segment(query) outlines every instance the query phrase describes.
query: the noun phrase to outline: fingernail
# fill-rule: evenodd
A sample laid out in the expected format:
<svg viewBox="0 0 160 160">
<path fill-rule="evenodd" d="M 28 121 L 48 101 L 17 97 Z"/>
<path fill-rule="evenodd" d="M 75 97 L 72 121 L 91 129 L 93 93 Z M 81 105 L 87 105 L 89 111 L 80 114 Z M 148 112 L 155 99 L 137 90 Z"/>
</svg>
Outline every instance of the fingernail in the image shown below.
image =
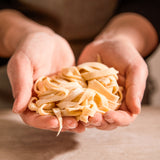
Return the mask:
<svg viewBox="0 0 160 160">
<path fill-rule="evenodd" d="M 74 124 L 73 124 L 69 126 L 70 129 L 74 129 L 78 126 Z"/>
<path fill-rule="evenodd" d="M 70 125 L 74 124 L 73 123 L 72 120 L 67 120 L 67 124 Z"/>
<path fill-rule="evenodd" d="M 107 122 L 112 124 L 113 122 L 114 124 L 114 120 L 111 118 L 110 111 L 104 114 L 104 116 L 105 121 L 107 121 Z"/>
<path fill-rule="evenodd" d="M 110 123 L 114 123 L 114 120 L 112 119 L 105 119 L 106 121 Z"/>
<path fill-rule="evenodd" d="M 12 111 L 15 113 L 18 113 L 17 106 L 16 108 L 17 104 L 17 99 L 15 99 L 13 105 Z"/>
<path fill-rule="evenodd" d="M 19 113 L 19 111 L 13 106 L 12 112 L 13 111 L 15 113 Z"/>
<path fill-rule="evenodd" d="M 141 110 L 141 102 L 139 98 L 136 99 L 136 103 L 137 109 L 135 110 L 135 114 L 139 114 Z"/>
<path fill-rule="evenodd" d="M 12 111 L 17 114 L 22 112 L 23 111 L 17 110 L 17 107 L 13 105 L 13 107 Z"/>
<path fill-rule="evenodd" d="M 88 123 L 84 123 L 82 124 L 87 127 L 91 124 Z"/>
<path fill-rule="evenodd" d="M 70 129 L 75 129 L 77 127 L 73 126 L 69 126 Z"/>
<path fill-rule="evenodd" d="M 14 114 L 15 112 L 17 115 L 18 111 L 14 109 L 12 110 Z"/>
<path fill-rule="evenodd" d="M 69 126 L 67 126 L 71 129 L 73 129 L 77 127 L 76 122 L 75 124 L 72 120 L 68 120 L 67 123 Z"/>
</svg>

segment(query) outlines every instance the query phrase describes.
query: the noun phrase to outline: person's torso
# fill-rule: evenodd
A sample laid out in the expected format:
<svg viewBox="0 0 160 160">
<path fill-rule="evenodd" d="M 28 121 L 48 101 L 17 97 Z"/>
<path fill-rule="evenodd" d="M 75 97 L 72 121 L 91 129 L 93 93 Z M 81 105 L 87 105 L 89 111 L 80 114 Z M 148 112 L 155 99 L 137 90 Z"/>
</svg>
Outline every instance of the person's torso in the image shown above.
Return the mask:
<svg viewBox="0 0 160 160">
<path fill-rule="evenodd" d="M 109 19 L 113 14 L 118 2 L 118 0 L 18 0 L 23 6 L 31 12 L 36 12 L 43 13 L 38 17 L 37 15 L 32 18 L 36 19 L 39 22 L 43 24 L 47 25 L 54 29 L 57 32 L 69 40 L 80 39 L 86 39 L 91 38 L 99 33 L 103 28 Z"/>
</svg>

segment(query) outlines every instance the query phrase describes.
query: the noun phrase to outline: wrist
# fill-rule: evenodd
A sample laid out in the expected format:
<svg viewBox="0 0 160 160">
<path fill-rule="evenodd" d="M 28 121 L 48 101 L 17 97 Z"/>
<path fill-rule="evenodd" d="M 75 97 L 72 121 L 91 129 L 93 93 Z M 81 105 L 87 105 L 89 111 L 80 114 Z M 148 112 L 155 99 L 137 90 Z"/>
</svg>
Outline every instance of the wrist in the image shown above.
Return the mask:
<svg viewBox="0 0 160 160">
<path fill-rule="evenodd" d="M 53 34 L 54 32 L 50 29 L 46 27 L 40 26 L 41 27 L 31 26 L 28 30 L 28 28 L 21 29 L 18 31 L 17 32 L 17 28 L 13 28 L 13 27 L 8 30 L 4 38 L 4 44 L 7 52 L 9 56 L 11 56 L 22 41 L 27 37 L 33 34 L 40 33 L 40 32 L 48 34 Z"/>
<path fill-rule="evenodd" d="M 143 57 L 147 56 L 156 46 L 158 41 L 158 37 L 156 32 L 154 28 L 150 22 L 144 17 L 138 14 L 134 13 L 124 13 L 117 16 L 112 19 L 111 20 L 104 30 L 96 39 L 122 39 L 127 41 L 131 43 L 138 51 Z"/>
<path fill-rule="evenodd" d="M 19 12 L 14 10 L 2 10 L 0 13 L 0 34 L 1 38 L 0 43 L 1 51 L 0 56 L 6 57 L 10 57 L 18 46 L 21 41 L 27 36 L 33 33 L 38 32 L 44 32 L 49 34 L 53 34 L 54 32 L 49 28 L 41 25 L 29 19 L 24 16 Z"/>
<path fill-rule="evenodd" d="M 106 33 L 102 35 L 97 37 L 93 42 L 94 43 L 100 44 L 101 43 L 106 42 L 112 44 L 119 44 L 123 45 L 121 44 L 126 44 L 133 47 L 134 48 L 139 52 L 136 46 L 133 42 L 133 41 L 130 37 L 125 35 L 126 34 L 115 34 L 111 32 L 107 32 L 109 33 Z"/>
</svg>

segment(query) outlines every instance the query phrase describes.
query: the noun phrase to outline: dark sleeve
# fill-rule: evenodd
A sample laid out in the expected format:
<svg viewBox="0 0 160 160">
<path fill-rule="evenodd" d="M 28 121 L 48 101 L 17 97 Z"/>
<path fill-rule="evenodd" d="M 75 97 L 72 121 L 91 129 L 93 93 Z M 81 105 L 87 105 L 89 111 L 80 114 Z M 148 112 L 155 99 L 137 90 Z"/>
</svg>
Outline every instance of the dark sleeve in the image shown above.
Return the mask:
<svg viewBox="0 0 160 160">
<path fill-rule="evenodd" d="M 0 10 L 3 9 L 7 9 L 12 8 L 12 2 L 14 1 L 10 0 L 0 0 Z"/>
<path fill-rule="evenodd" d="M 5 9 L 16 9 L 17 3 L 18 5 L 17 0 L 0 0 L 0 10 Z M 8 63 L 9 59 L 10 58 L 6 58 L 0 57 L 0 66 L 5 65 Z"/>
<path fill-rule="evenodd" d="M 117 9 L 116 14 L 118 14 L 126 12 L 132 12 L 140 14 L 149 20 L 154 27 L 156 29 L 159 40 L 160 42 L 160 0 L 151 0 L 153 1 L 149 0 L 148 1 L 146 0 L 120 0 L 119 5 Z M 155 51 L 154 49 L 150 55 Z M 148 56 L 146 57 L 145 58 L 145 59 L 149 57 Z"/>
<path fill-rule="evenodd" d="M 10 8 L 10 1 L 8 0 L 0 0 L 0 10 L 3 9 Z M 4 65 L 8 62 L 8 58 L 4 58 L 0 57 L 0 66 Z"/>
<path fill-rule="evenodd" d="M 7 64 L 7 63 L 9 59 L 10 58 L 1 58 L 0 56 L 0 66 Z"/>
</svg>

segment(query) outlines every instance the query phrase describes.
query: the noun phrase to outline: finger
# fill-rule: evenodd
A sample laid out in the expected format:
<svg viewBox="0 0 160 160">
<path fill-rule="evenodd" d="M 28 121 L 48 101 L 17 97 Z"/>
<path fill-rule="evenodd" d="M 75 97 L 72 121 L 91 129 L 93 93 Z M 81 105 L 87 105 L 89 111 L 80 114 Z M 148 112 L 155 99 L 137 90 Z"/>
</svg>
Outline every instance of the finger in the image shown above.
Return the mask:
<svg viewBox="0 0 160 160">
<path fill-rule="evenodd" d="M 79 122 L 77 127 L 75 129 L 69 130 L 69 131 L 77 133 L 81 133 L 85 131 L 85 127 L 82 123 L 81 125 L 81 122 Z"/>
<path fill-rule="evenodd" d="M 46 130 L 48 130 L 56 132 L 58 132 L 59 128 L 53 128 L 49 129 Z M 61 132 L 63 132 L 67 131 L 67 130 L 62 128 Z"/>
<path fill-rule="evenodd" d="M 63 117 L 63 128 L 67 130 L 68 129 L 73 129 L 77 127 L 78 125 L 78 123 L 76 119 L 72 117 Z"/>
<path fill-rule="evenodd" d="M 34 112 L 30 111 L 27 109 L 26 111 L 20 114 L 24 122 L 30 126 L 37 128 L 50 130 L 52 129 L 56 129 L 56 131 L 57 131 L 59 127 L 59 123 L 57 118 L 54 116 L 42 116 Z"/>
<path fill-rule="evenodd" d="M 146 84 L 146 82 L 148 74 L 147 66 L 143 63 L 142 63 L 130 67 L 127 72 L 126 77 L 126 104 L 128 108 L 132 113 L 136 114 L 140 113 L 141 107 L 141 101 L 143 97 L 144 92 Z"/>
<path fill-rule="evenodd" d="M 118 76 L 118 80 L 117 83 L 118 81 L 119 86 L 125 86 L 125 77 L 120 74 Z"/>
<path fill-rule="evenodd" d="M 49 129 L 46 129 L 51 131 L 58 132 L 59 130 L 59 128 L 53 128 Z M 62 128 L 61 132 L 66 132 L 67 130 Z"/>
<path fill-rule="evenodd" d="M 95 117 L 89 117 L 89 122 L 87 124 L 89 128 L 90 125 L 95 127 L 100 126 L 103 119 L 103 117 L 101 113 L 97 113 L 93 116 Z"/>
<path fill-rule="evenodd" d="M 85 127 L 89 128 L 93 128 L 96 127 L 92 125 L 88 122 L 89 123 L 81 122 Z"/>
<path fill-rule="evenodd" d="M 100 126 L 96 127 L 97 129 L 104 130 L 112 130 L 117 128 L 117 125 L 113 123 L 114 124 L 109 124 L 108 122 L 103 119 Z"/>
<path fill-rule="evenodd" d="M 85 127 L 87 128 L 94 128 L 96 127 L 92 125 L 88 125 L 88 126 Z"/>
<path fill-rule="evenodd" d="M 13 111 L 16 113 L 22 113 L 27 107 L 27 105 L 31 96 L 33 83 L 32 73 L 33 71 L 32 66 L 29 59 L 22 53 L 19 52 L 19 53 L 14 54 L 12 58 L 10 60 L 8 64 L 7 71 L 9 79 L 11 84 L 13 95 L 15 99 L 13 106 Z"/>
<path fill-rule="evenodd" d="M 118 111 L 109 111 L 104 114 L 104 117 L 105 121 L 109 123 L 110 124 L 114 124 L 118 126 L 127 126 L 132 122 L 134 121 L 137 116 L 136 114 L 133 114 L 128 111 L 116 110 Z"/>
<path fill-rule="evenodd" d="M 81 121 L 81 124 L 87 128 L 94 128 L 96 126 L 91 125 L 89 122 L 85 123 L 86 122 Z"/>
<path fill-rule="evenodd" d="M 96 62 L 98 60 L 97 57 L 98 54 L 96 50 L 95 51 L 95 47 L 93 47 L 90 45 L 86 47 L 85 48 L 81 54 L 78 60 L 78 64 L 80 64 L 86 62 Z"/>
<path fill-rule="evenodd" d="M 68 129 L 62 128 L 61 132 L 70 131 L 70 132 L 81 133 L 85 131 L 85 126 L 83 124 L 79 123 L 78 123 L 77 127 L 73 129 L 69 129 L 68 127 Z M 58 128 L 51 128 L 53 129 L 49 129 L 52 131 L 58 131 Z"/>
</svg>

